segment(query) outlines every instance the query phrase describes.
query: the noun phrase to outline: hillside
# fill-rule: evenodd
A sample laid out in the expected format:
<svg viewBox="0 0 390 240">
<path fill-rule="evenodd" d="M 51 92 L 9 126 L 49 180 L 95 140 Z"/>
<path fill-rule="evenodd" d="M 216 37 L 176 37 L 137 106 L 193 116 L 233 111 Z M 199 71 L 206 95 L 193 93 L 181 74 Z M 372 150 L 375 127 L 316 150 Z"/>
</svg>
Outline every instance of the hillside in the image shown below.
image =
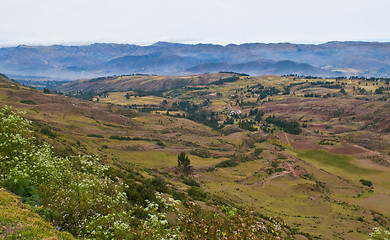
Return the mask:
<svg viewBox="0 0 390 240">
<path fill-rule="evenodd" d="M 32 120 L 34 133 L 40 141 L 45 141 L 54 146 L 54 152 L 59 156 L 94 153 L 105 164 L 116 170 L 133 171 L 141 174 L 133 183 L 151 187 L 141 176 L 152 179 L 159 177 L 165 180 L 168 187 L 176 190 L 165 193 L 181 199 L 188 198 L 210 212 L 230 214 L 220 208 L 252 209 L 255 215 L 264 221 L 270 217 L 281 217 L 285 223 L 281 235 L 287 239 L 365 239 L 375 226 L 390 229 L 390 208 L 385 203 L 390 201 L 390 139 L 389 84 L 387 80 L 371 81 L 364 79 L 318 79 L 294 77 L 263 76 L 257 77 L 244 76 L 231 73 L 221 73 L 180 77 L 146 76 L 122 76 L 83 80 L 64 85 L 62 91 L 92 91 L 94 102 L 81 100 L 62 95 L 48 94 L 16 84 L 0 84 L 0 106 L 11 105 L 17 109 L 26 111 L 26 118 Z M 185 152 L 191 161 L 189 174 L 183 174 L 177 166 L 177 159 L 180 152 Z M 149 93 L 161 88 L 158 95 Z M 117 178 L 123 179 L 123 175 L 116 175 Z"/>
<path fill-rule="evenodd" d="M 59 86 L 54 89 L 58 91 L 71 92 L 79 91 L 100 93 L 107 91 L 130 91 L 134 90 L 146 92 L 162 92 L 191 85 L 197 85 L 208 84 L 212 82 L 217 81 L 222 78 L 230 77 L 234 75 L 233 73 L 214 73 L 212 74 L 195 75 L 185 76 L 159 76 L 139 75 L 103 77 L 91 79 L 84 79 L 67 83 Z"/>
<path fill-rule="evenodd" d="M 238 45 L 232 44 L 225 46 L 209 44 L 182 44 L 161 42 L 152 45 L 144 46 L 121 44 L 103 44 L 99 43 L 85 46 L 64 46 L 60 45 L 46 46 L 31 46 L 21 45 L 17 47 L 0 48 L 0 71 L 18 80 L 70 80 L 114 75 L 137 74 L 177 75 L 200 74 L 210 72 L 229 71 L 242 72 L 253 75 L 273 74 L 278 75 L 292 74 L 328 77 L 341 76 L 389 77 L 390 55 L 390 44 L 373 42 L 330 42 L 316 45 L 308 44 L 278 43 L 267 44 L 261 43 L 251 43 Z"/>
<path fill-rule="evenodd" d="M 75 239 L 69 233 L 61 232 L 59 231 L 49 224 L 31 209 L 30 207 L 23 204 L 20 198 L 0 187 L 0 238 L 5 239 L 71 239 Z"/>
</svg>

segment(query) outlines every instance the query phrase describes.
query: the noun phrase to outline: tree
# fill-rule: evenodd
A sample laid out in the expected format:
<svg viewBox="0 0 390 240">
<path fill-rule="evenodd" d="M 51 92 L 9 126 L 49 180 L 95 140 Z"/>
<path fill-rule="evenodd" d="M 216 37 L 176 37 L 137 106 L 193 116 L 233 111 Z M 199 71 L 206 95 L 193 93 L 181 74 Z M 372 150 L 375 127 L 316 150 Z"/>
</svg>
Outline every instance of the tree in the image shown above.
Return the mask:
<svg viewBox="0 0 390 240">
<path fill-rule="evenodd" d="M 127 100 L 129 100 L 131 95 L 130 95 L 128 92 L 125 96 Z"/>
<path fill-rule="evenodd" d="M 384 87 L 379 87 L 379 88 L 375 90 L 375 94 L 382 94 L 384 89 Z"/>
<path fill-rule="evenodd" d="M 190 159 L 186 156 L 185 152 L 180 152 L 178 156 L 178 168 L 182 170 L 183 172 L 187 173 L 189 172 L 191 167 L 190 164 Z"/>
<path fill-rule="evenodd" d="M 50 90 L 48 88 L 44 88 L 43 91 L 44 94 L 50 94 Z"/>
</svg>

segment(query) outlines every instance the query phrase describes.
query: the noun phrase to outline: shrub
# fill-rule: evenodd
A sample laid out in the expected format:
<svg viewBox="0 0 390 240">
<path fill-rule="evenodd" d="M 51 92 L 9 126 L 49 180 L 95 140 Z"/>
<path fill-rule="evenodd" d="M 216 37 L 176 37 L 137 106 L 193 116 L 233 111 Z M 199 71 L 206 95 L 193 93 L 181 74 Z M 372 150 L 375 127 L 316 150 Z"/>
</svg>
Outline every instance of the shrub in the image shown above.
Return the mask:
<svg viewBox="0 0 390 240">
<path fill-rule="evenodd" d="M 233 167 L 234 167 L 240 164 L 238 164 L 238 163 L 230 159 L 228 160 L 223 161 L 219 163 L 214 167 L 222 168 Z"/>
<path fill-rule="evenodd" d="M 101 138 L 105 138 L 101 135 L 95 134 L 88 134 L 87 137 Z"/>
<path fill-rule="evenodd" d="M 122 136 L 112 135 L 114 136 L 110 136 L 109 139 L 122 140 L 131 140 L 131 138 L 127 136 Z"/>
<path fill-rule="evenodd" d="M 57 136 L 58 135 L 49 129 L 50 128 L 45 127 L 41 129 L 41 133 L 53 138 L 56 138 Z"/>
<path fill-rule="evenodd" d="M 201 187 L 200 186 L 200 184 L 193 179 L 191 178 L 185 178 L 183 181 L 183 183 L 189 186 Z"/>
<path fill-rule="evenodd" d="M 263 151 L 263 149 L 261 148 L 256 148 L 255 150 L 255 154 L 256 156 L 260 155 Z"/>
<path fill-rule="evenodd" d="M 371 181 L 363 179 L 358 180 L 364 185 L 370 187 L 373 185 Z"/>
<path fill-rule="evenodd" d="M 24 104 L 35 105 L 37 104 L 33 101 L 31 100 L 21 100 L 20 102 Z"/>
<path fill-rule="evenodd" d="M 188 195 L 192 197 L 193 199 L 198 200 L 204 200 L 206 198 L 207 194 L 202 188 L 194 186 L 191 186 L 191 187 L 187 189 L 187 191 Z"/>
<path fill-rule="evenodd" d="M 209 150 L 205 149 L 197 149 L 193 150 L 189 153 L 191 154 L 199 157 L 206 158 L 210 157 L 211 154 Z"/>
</svg>

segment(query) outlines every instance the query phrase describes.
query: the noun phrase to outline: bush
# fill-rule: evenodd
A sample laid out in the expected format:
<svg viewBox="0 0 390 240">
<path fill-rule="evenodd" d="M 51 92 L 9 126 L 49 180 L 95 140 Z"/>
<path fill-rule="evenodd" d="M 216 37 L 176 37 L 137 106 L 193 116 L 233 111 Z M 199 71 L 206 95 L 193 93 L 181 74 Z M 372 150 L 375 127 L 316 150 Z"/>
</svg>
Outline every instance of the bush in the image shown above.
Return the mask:
<svg viewBox="0 0 390 240">
<path fill-rule="evenodd" d="M 193 150 L 189 153 L 191 154 L 202 158 L 206 158 L 210 157 L 211 154 L 209 150 L 205 149 L 197 149 Z"/>
<path fill-rule="evenodd" d="M 200 184 L 193 179 L 191 178 L 185 178 L 183 181 L 183 183 L 189 186 L 201 187 L 200 186 Z"/>
<path fill-rule="evenodd" d="M 187 191 L 188 195 L 192 197 L 193 199 L 202 201 L 203 200 L 206 198 L 207 194 L 202 188 L 194 186 L 191 186 L 191 187 L 187 189 Z"/>
<path fill-rule="evenodd" d="M 255 150 L 255 154 L 256 156 L 260 155 L 263 151 L 263 149 L 261 148 L 256 148 Z"/>
<path fill-rule="evenodd" d="M 56 138 L 57 136 L 58 135 L 49 129 L 50 128 L 45 127 L 41 129 L 41 133 L 53 138 Z"/>
<path fill-rule="evenodd" d="M 370 187 L 373 185 L 371 181 L 363 179 L 360 179 L 360 182 L 364 185 Z"/>
<path fill-rule="evenodd" d="M 87 137 L 101 138 L 105 138 L 101 135 L 95 134 L 88 134 Z"/>
<path fill-rule="evenodd" d="M 238 164 L 238 163 L 230 159 L 228 160 L 223 161 L 219 163 L 214 167 L 222 168 L 233 167 L 234 167 L 240 164 Z"/>
<path fill-rule="evenodd" d="M 92 216 L 102 216 L 123 211 L 127 209 L 126 195 L 105 176 L 106 167 L 102 166 L 94 156 L 78 156 L 66 158 L 57 157 L 53 155 L 52 147 L 47 144 L 35 145 L 36 140 L 29 129 L 31 126 L 31 122 L 23 118 L 23 112 L 16 112 L 7 106 L 0 110 L 0 184 L 19 195 L 29 204 L 40 207 L 36 210 L 48 219 L 53 225 L 70 232 L 75 235 L 82 235 Z"/>
<path fill-rule="evenodd" d="M 37 104 L 33 101 L 31 100 L 21 100 L 20 102 L 24 104 L 35 105 Z"/>
<path fill-rule="evenodd" d="M 110 136 L 109 139 L 122 140 L 128 140 L 126 141 L 131 140 L 131 138 L 126 136 L 122 136 L 112 135 L 114 136 Z"/>
</svg>

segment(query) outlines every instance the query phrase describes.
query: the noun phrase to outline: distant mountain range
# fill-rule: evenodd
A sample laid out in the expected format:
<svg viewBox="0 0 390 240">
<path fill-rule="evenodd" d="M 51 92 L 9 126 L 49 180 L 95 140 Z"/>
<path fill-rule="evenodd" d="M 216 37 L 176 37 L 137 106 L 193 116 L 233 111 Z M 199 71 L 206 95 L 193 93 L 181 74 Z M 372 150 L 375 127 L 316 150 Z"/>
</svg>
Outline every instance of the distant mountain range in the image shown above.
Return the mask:
<svg viewBox="0 0 390 240">
<path fill-rule="evenodd" d="M 187 75 L 211 72 L 230 71 L 258 75 L 270 74 L 281 75 L 292 74 L 331 77 L 340 76 L 390 77 L 390 43 L 366 42 L 330 42 L 318 45 L 308 44 L 277 43 L 273 44 L 253 43 L 237 45 L 233 44 L 225 46 L 210 44 L 184 44 L 164 42 L 159 42 L 149 46 L 143 46 L 124 44 L 111 44 L 99 43 L 83 46 L 64 46 L 60 45 L 46 46 L 30 46 L 22 45 L 15 47 L 0 48 L 0 71 L 18 80 L 50 80 L 69 80 L 112 75 L 133 74 L 137 73 L 163 75 Z"/>
</svg>

